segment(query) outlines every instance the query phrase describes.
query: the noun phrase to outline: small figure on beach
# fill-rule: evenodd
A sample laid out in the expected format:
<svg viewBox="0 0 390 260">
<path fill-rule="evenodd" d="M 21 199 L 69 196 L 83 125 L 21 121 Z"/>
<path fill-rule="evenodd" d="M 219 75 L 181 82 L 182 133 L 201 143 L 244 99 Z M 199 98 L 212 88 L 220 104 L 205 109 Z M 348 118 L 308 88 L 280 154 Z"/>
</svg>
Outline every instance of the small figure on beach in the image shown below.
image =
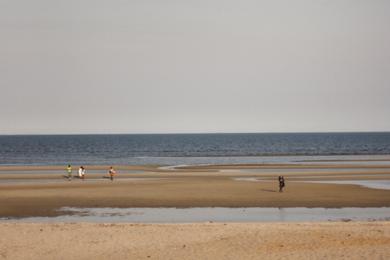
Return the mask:
<svg viewBox="0 0 390 260">
<path fill-rule="evenodd" d="M 279 176 L 278 178 L 279 182 L 279 192 L 283 192 L 283 188 L 285 187 L 285 181 L 283 176 Z"/>
<path fill-rule="evenodd" d="M 67 166 L 67 172 L 68 180 L 70 181 L 72 178 L 72 168 L 70 164 Z"/>
<path fill-rule="evenodd" d="M 79 178 L 83 180 L 85 179 L 85 168 L 82 166 L 80 166 L 78 173 Z"/>
<path fill-rule="evenodd" d="M 109 170 L 109 175 L 112 182 L 114 178 L 114 176 L 116 173 L 113 167 L 111 166 Z"/>
</svg>

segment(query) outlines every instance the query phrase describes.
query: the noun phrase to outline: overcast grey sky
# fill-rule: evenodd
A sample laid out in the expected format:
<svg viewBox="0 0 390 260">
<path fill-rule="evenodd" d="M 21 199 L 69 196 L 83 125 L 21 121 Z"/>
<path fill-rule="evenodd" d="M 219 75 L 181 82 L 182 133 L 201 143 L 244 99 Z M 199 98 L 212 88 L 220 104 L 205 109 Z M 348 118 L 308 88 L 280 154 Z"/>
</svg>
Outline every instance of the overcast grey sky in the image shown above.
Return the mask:
<svg viewBox="0 0 390 260">
<path fill-rule="evenodd" d="M 227 132 L 371 131 L 390 131 L 390 0 L 368 0 L 239 0 L 127 0 L 0 0 L 0 134 L 37 133 L 114 133 Z"/>
</svg>

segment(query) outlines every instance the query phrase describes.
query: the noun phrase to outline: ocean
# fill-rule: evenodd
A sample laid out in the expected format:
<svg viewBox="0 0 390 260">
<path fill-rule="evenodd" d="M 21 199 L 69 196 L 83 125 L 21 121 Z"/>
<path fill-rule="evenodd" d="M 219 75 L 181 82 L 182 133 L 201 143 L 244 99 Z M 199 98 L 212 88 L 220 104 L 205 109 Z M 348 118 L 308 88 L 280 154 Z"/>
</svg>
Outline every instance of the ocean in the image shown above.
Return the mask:
<svg viewBox="0 0 390 260">
<path fill-rule="evenodd" d="M 329 158 L 333 160 L 342 158 L 347 159 L 373 156 L 390 155 L 390 133 L 270 133 L 236 134 L 129 134 L 97 135 L 30 135 L 0 136 L 0 165 L 63 165 L 67 164 L 82 165 L 179 165 L 241 163 L 292 162 Z"/>
</svg>

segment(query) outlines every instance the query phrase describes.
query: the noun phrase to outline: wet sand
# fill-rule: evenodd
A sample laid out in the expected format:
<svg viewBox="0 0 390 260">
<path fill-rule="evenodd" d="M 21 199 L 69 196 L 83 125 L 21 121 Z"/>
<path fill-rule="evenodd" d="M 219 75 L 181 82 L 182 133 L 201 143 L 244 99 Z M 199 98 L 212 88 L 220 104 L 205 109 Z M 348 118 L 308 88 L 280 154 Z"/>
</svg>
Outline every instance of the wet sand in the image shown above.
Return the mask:
<svg viewBox="0 0 390 260">
<path fill-rule="evenodd" d="M 306 180 L 373 179 L 390 179 L 389 168 L 383 167 L 385 172 L 378 177 L 378 172 L 369 169 L 377 169 L 378 165 L 361 167 L 367 171 L 354 172 L 352 167 L 349 172 L 342 171 L 338 172 L 334 168 L 328 173 L 305 172 L 301 173 L 294 172 L 285 174 L 287 185 L 283 193 L 278 192 L 277 173 L 235 172 L 221 172 L 221 170 L 271 167 L 268 165 L 226 165 L 220 166 L 204 167 L 185 169 L 164 170 L 156 166 L 117 166 L 117 177 L 112 183 L 108 178 L 103 178 L 106 174 L 107 166 L 87 166 L 87 180 L 74 179 L 70 181 L 63 177 L 64 173 L 51 173 L 51 171 L 61 171 L 62 167 L 35 167 L 31 166 L 19 167 L 0 167 L 0 217 L 54 216 L 60 214 L 56 210 L 62 207 L 390 207 L 390 190 L 372 189 L 354 185 L 346 185 L 315 183 L 307 183 Z M 234 179 L 247 177 L 265 178 L 269 181 L 260 182 L 238 181 Z M 278 167 L 282 170 L 293 166 L 279 165 L 272 165 L 272 168 Z M 102 173 L 88 174 L 88 170 L 100 170 Z M 127 171 L 139 169 L 140 173 L 122 173 Z M 317 169 L 324 169 L 324 166 L 316 165 Z"/>
<path fill-rule="evenodd" d="M 53 224 L 43 224 L 39 223 L 27 224 L 4 223 L 0 224 L 0 259 L 154 259 L 390 259 L 390 222 L 336 222 L 334 223 L 212 223 L 188 224 L 93 224 L 89 223 Z"/>
</svg>

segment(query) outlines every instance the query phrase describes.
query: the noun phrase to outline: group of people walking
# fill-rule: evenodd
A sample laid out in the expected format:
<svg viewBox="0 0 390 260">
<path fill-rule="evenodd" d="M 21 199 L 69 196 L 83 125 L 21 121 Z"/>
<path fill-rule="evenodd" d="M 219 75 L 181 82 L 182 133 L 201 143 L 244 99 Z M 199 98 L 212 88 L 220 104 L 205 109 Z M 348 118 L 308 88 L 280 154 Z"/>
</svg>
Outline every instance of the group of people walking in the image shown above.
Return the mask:
<svg viewBox="0 0 390 260">
<path fill-rule="evenodd" d="M 78 172 L 78 178 L 85 180 L 86 172 L 86 171 L 84 166 L 80 166 Z M 112 166 L 111 166 L 109 170 L 108 171 L 109 177 L 111 180 L 112 181 L 114 180 L 114 176 L 116 173 L 116 172 Z M 67 168 L 67 177 L 69 181 L 71 180 L 73 176 L 72 175 L 72 169 L 71 165 L 68 165 Z"/>
</svg>

